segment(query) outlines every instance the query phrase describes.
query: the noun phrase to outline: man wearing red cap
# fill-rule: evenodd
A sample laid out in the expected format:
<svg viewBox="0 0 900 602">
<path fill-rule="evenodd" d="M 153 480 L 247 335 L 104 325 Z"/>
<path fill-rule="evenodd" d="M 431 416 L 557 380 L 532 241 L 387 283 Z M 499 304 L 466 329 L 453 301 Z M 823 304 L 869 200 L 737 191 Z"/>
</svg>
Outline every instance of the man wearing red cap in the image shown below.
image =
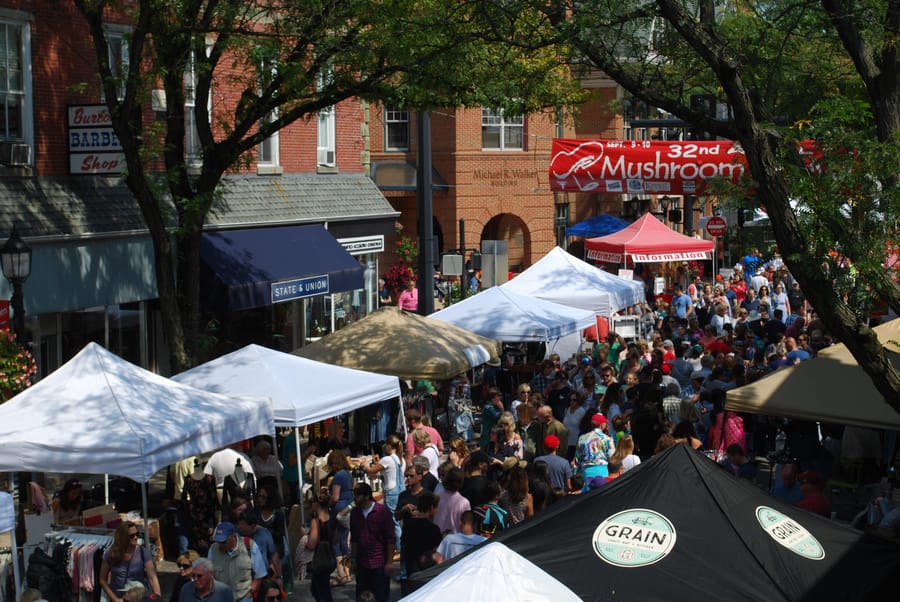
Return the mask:
<svg viewBox="0 0 900 602">
<path fill-rule="evenodd" d="M 824 494 L 825 482 L 819 473 L 812 471 L 808 471 L 798 475 L 798 480 L 801 485 L 801 491 L 804 495 L 803 499 L 797 503 L 798 507 L 805 509 L 811 512 L 819 514 L 830 519 L 831 511 L 831 502 Z"/>
<path fill-rule="evenodd" d="M 612 439 L 607 433 L 607 419 L 602 413 L 592 415 L 591 421 L 594 429 L 579 437 L 575 452 L 575 458 L 578 468 L 578 472 L 583 475 L 585 482 L 589 482 L 593 477 L 599 476 L 608 477 L 608 465 L 609 459 L 616 450 Z"/>
<path fill-rule="evenodd" d="M 534 458 L 533 463 L 543 462 L 547 465 L 550 484 L 555 488 L 560 488 L 567 492 L 571 490 L 571 485 L 572 469 L 570 463 L 564 458 L 558 456 L 558 450 L 560 443 L 559 438 L 555 435 L 546 435 L 543 441 L 545 455 Z"/>
</svg>

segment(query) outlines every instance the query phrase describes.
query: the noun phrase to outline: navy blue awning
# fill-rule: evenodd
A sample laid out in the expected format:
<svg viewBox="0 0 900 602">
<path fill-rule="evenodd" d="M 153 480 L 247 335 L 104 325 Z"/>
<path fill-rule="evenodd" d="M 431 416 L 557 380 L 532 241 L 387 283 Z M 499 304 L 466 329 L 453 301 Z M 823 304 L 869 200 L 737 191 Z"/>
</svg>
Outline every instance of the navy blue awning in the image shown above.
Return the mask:
<svg viewBox="0 0 900 602">
<path fill-rule="evenodd" d="M 363 266 L 352 256 L 320 225 L 297 226 L 204 232 L 201 244 L 201 289 L 202 303 L 205 309 L 236 310 L 265 306 L 277 301 L 283 301 L 320 294 L 344 292 L 363 288 Z"/>
</svg>

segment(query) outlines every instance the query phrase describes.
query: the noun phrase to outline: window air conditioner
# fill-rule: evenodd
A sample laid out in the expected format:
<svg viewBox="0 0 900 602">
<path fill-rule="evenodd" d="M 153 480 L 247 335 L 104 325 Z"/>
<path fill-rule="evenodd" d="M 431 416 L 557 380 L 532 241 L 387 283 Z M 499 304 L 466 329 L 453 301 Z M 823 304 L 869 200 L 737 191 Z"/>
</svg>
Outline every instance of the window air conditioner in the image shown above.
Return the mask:
<svg viewBox="0 0 900 602">
<path fill-rule="evenodd" d="M 335 163 L 335 151 L 323 148 L 319 148 L 317 154 L 317 164 L 322 165 L 333 166 Z"/>
<path fill-rule="evenodd" d="M 28 166 L 31 162 L 31 148 L 29 144 L 5 141 L 0 143 L 0 164 L 11 166 Z"/>
</svg>

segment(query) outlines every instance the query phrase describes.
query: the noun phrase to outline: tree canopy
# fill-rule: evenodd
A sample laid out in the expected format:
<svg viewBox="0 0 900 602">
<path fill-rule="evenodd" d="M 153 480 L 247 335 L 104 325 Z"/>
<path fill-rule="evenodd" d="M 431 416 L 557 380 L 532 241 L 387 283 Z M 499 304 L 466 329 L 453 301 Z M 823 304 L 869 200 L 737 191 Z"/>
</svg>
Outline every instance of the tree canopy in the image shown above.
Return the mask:
<svg viewBox="0 0 900 602">
<path fill-rule="evenodd" d="M 153 240 L 164 332 L 171 349 L 172 370 L 180 371 L 196 361 L 199 309 L 199 251 L 201 231 L 209 212 L 216 209 L 223 175 L 246 166 L 257 146 L 283 127 L 351 98 L 378 100 L 410 109 L 486 105 L 519 113 L 575 102 L 581 94 L 564 65 L 565 55 L 555 46 L 521 44 L 550 28 L 540 11 L 491 1 L 423 0 L 289 0 L 249 2 L 242 0 L 73 0 L 89 26 L 99 68 L 101 90 L 127 160 L 126 183 L 137 199 Z M 127 66 L 112 60 L 106 24 L 129 22 Z M 152 89 L 164 90 L 165 119 L 146 119 Z M 200 154 L 192 164 L 187 157 L 186 136 L 196 136 Z M 194 110 L 184 109 L 189 98 Z"/>
<path fill-rule="evenodd" d="M 900 15 L 899 0 L 791 0 L 722 2 L 665 0 L 620 3 L 609 0 L 563 0 L 544 12 L 573 52 L 571 62 L 603 70 L 635 98 L 676 115 L 700 131 L 739 141 L 746 155 L 751 180 L 729 193 L 745 205 L 759 204 L 767 210 L 781 254 L 828 329 L 848 347 L 888 402 L 900 412 L 900 378 L 867 323 L 874 302 L 883 301 L 900 314 L 900 289 L 894 275 L 883 267 L 887 244 L 897 239 L 900 214 L 897 183 L 900 163 L 900 67 L 897 44 Z M 712 94 L 728 115 L 711 115 L 690 101 L 695 94 Z M 818 152 L 813 158 L 801 156 L 796 142 L 805 138 L 815 138 Z"/>
</svg>

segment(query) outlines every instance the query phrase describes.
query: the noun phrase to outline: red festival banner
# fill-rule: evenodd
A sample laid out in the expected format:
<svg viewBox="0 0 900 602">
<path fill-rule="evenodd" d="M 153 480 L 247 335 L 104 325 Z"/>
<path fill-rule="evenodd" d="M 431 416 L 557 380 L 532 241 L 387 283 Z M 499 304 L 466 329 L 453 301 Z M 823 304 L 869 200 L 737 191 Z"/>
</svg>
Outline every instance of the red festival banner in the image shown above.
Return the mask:
<svg viewBox="0 0 900 602">
<path fill-rule="evenodd" d="M 0 300 L 0 330 L 10 331 L 10 302 L 7 300 Z"/>
<path fill-rule="evenodd" d="M 746 172 L 746 162 L 739 144 L 731 141 L 586 140 L 554 139 L 550 167 L 550 187 L 554 191 L 636 194 L 696 194 L 704 181 L 719 177 L 735 182 Z"/>
</svg>

